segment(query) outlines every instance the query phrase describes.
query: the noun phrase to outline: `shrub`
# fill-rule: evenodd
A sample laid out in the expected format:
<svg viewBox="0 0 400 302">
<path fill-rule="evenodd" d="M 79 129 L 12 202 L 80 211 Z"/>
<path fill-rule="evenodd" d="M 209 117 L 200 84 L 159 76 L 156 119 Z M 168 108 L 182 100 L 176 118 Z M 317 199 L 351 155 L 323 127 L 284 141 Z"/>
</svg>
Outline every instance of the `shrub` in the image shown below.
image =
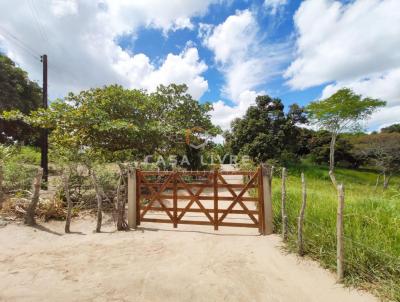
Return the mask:
<svg viewBox="0 0 400 302">
<path fill-rule="evenodd" d="M 37 170 L 36 166 L 27 165 L 14 161 L 7 161 L 4 165 L 4 179 L 3 188 L 5 192 L 17 191 L 24 190 L 31 190 L 32 182 Z"/>
<path fill-rule="evenodd" d="M 17 147 L 16 150 L 11 157 L 10 160 L 23 164 L 37 165 L 38 166 L 40 165 L 41 155 L 40 150 L 37 148 L 27 146 L 23 146 L 21 147 Z"/>
</svg>

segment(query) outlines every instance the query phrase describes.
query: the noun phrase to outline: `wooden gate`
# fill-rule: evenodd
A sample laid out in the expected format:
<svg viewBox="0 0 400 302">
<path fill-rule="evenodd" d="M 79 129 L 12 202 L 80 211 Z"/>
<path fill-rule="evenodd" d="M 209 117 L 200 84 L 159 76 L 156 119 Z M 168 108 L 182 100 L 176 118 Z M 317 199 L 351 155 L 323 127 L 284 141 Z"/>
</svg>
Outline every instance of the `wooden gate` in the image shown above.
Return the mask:
<svg viewBox="0 0 400 302">
<path fill-rule="evenodd" d="M 263 234 L 264 212 L 262 177 L 261 168 L 254 172 L 230 171 L 146 171 L 136 170 L 136 199 L 137 203 L 136 214 L 136 220 L 138 224 L 142 222 L 172 223 L 175 228 L 180 224 L 212 225 L 216 231 L 221 226 L 258 228 Z"/>
</svg>

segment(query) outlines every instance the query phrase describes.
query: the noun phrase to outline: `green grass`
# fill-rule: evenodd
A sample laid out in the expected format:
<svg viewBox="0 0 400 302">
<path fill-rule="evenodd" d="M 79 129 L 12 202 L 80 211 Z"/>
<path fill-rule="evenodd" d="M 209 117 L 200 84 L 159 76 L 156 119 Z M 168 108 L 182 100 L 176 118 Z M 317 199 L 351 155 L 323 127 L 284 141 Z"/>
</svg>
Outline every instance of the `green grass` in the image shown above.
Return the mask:
<svg viewBox="0 0 400 302">
<path fill-rule="evenodd" d="M 384 299 L 400 301 L 400 178 L 393 178 L 388 190 L 383 191 L 381 186 L 375 192 L 376 173 L 368 170 L 362 171 L 343 169 L 336 169 L 336 177 L 339 182 L 343 182 L 345 186 L 345 214 L 344 218 L 345 230 L 345 283 L 368 289 Z M 319 261 L 323 267 L 333 270 L 336 268 L 336 222 L 337 200 L 336 192 L 329 178 L 327 168 L 313 165 L 302 165 L 288 167 L 287 194 L 287 214 L 289 222 L 289 235 L 287 247 L 292 251 L 297 251 L 297 218 L 301 203 L 301 186 L 300 174 L 303 170 L 306 178 L 308 194 L 304 228 L 304 237 L 305 251 L 307 256 Z M 281 232 L 281 180 L 277 174 L 273 181 L 274 223 L 277 232 Z"/>
</svg>

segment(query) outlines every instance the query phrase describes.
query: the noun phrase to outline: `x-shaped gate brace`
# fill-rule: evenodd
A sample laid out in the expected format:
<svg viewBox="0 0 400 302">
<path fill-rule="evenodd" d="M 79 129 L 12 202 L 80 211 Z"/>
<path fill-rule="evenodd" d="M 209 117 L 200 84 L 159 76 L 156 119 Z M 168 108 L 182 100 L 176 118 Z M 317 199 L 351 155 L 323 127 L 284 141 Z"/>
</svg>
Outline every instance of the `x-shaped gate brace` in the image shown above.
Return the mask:
<svg viewBox="0 0 400 302">
<path fill-rule="evenodd" d="M 256 172 L 236 172 L 221 172 L 216 170 L 207 172 L 177 171 L 166 171 L 158 172 L 137 170 L 138 197 L 137 195 L 138 221 L 173 223 L 175 228 L 179 224 L 190 224 L 213 225 L 216 230 L 221 226 L 230 226 L 257 227 L 261 230 L 263 219 L 263 208 L 262 195 L 261 172 L 259 168 Z M 251 177 L 244 186 L 239 184 L 229 184 L 222 175 L 247 175 Z M 246 214 L 253 223 L 225 222 L 229 214 Z M 199 212 L 204 214 L 207 219 L 206 221 L 192 220 L 182 220 L 187 212 Z M 197 175 L 206 175 L 206 183 L 192 182 L 186 182 L 182 176 L 194 176 Z M 169 219 L 158 219 L 144 217 L 150 211 L 158 211 L 165 212 Z M 145 178 L 150 175 L 159 177 L 167 176 L 163 182 L 152 183 Z M 244 201 L 252 201 L 258 203 L 258 210 L 250 210 L 246 205 Z M 244 195 L 252 188 L 257 188 L 257 197 L 249 197 Z M 201 200 L 214 200 L 213 208 L 210 209 L 205 207 Z M 226 209 L 220 209 L 218 202 L 222 200 L 227 201 L 232 201 Z M 231 196 L 219 196 L 220 188 L 226 188 L 229 192 Z M 184 200 L 189 201 L 184 208 L 178 208 L 178 202 Z M 148 203 L 145 205 L 141 205 L 141 198 L 148 198 Z M 142 194 L 141 189 L 147 188 L 151 195 Z M 173 204 L 172 208 L 164 204 L 168 200 L 172 200 Z M 207 188 L 213 189 L 212 195 L 203 191 Z M 172 189 L 172 195 L 165 194 L 167 189 Z M 177 195 L 183 190 L 190 195 Z M 236 193 L 234 188 L 241 188 L 240 192 Z M 233 209 L 238 204 L 242 209 Z M 153 206 L 157 201 L 161 207 Z M 199 187 L 195 193 L 193 187 Z M 199 208 L 192 208 L 195 203 Z M 210 213 L 214 213 L 213 217 Z M 258 218 L 254 217 L 258 214 Z"/>
</svg>

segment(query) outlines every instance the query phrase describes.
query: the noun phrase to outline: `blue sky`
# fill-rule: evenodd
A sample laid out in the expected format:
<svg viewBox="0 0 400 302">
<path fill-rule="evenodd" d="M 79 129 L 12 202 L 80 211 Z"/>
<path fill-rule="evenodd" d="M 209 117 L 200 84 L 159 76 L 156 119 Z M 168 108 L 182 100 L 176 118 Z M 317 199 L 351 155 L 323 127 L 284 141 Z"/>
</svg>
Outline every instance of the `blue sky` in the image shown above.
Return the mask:
<svg viewBox="0 0 400 302">
<path fill-rule="evenodd" d="M 361 95 L 384 99 L 388 106 L 376 114 L 364 125 L 371 130 L 400 121 L 400 54 L 400 0 L 259 0 L 255 1 L 235 0 L 150 0 L 124 1 L 102 0 L 30 0 L 28 4 L 23 1 L 0 2 L 0 49 L 12 58 L 16 63 L 29 72 L 29 76 L 41 83 L 40 54 L 47 53 L 49 58 L 49 94 L 51 99 L 62 97 L 70 92 L 117 83 L 127 87 L 154 91 L 159 84 L 186 83 L 191 94 L 202 102 L 208 101 L 214 103 L 214 110 L 211 114 L 214 123 L 228 130 L 231 120 L 244 114 L 257 95 L 266 94 L 282 99 L 286 106 L 295 102 L 303 106 L 312 100 L 327 97 L 345 85 Z"/>
<path fill-rule="evenodd" d="M 223 75 L 215 65 L 213 53 L 203 45 L 196 30 L 184 29 L 168 33 L 168 35 L 164 35 L 160 29 L 144 28 L 139 29 L 136 40 L 129 36 L 122 36 L 118 42 L 121 47 L 134 53 L 145 53 L 155 65 L 159 64 L 169 53 L 180 53 L 185 47 L 187 42 L 191 40 L 197 48 L 200 56 L 208 66 L 208 70 L 203 73 L 208 82 L 209 89 L 201 96 L 200 101 L 208 101 L 212 102 L 220 99 L 228 103 L 233 101 L 221 94 L 221 89 L 224 83 Z M 273 15 L 269 14 L 263 5 L 264 1 L 235 1 L 230 4 L 223 3 L 212 5 L 206 15 L 194 18 L 192 23 L 204 23 L 216 25 L 223 23 L 229 17 L 239 11 L 250 9 L 256 18 L 260 26 L 265 29 L 265 38 L 272 42 L 292 39 L 295 31 L 293 19 L 293 15 L 302 2 L 296 0 L 285 6 L 285 9 Z M 262 84 L 258 87 L 260 90 L 265 91 L 275 97 L 281 98 L 287 105 L 296 102 L 303 105 L 312 100 L 316 99 L 320 96 L 324 86 L 318 86 L 303 90 L 294 90 L 285 84 L 285 79 L 281 76 L 277 76 L 272 79 Z"/>
</svg>

